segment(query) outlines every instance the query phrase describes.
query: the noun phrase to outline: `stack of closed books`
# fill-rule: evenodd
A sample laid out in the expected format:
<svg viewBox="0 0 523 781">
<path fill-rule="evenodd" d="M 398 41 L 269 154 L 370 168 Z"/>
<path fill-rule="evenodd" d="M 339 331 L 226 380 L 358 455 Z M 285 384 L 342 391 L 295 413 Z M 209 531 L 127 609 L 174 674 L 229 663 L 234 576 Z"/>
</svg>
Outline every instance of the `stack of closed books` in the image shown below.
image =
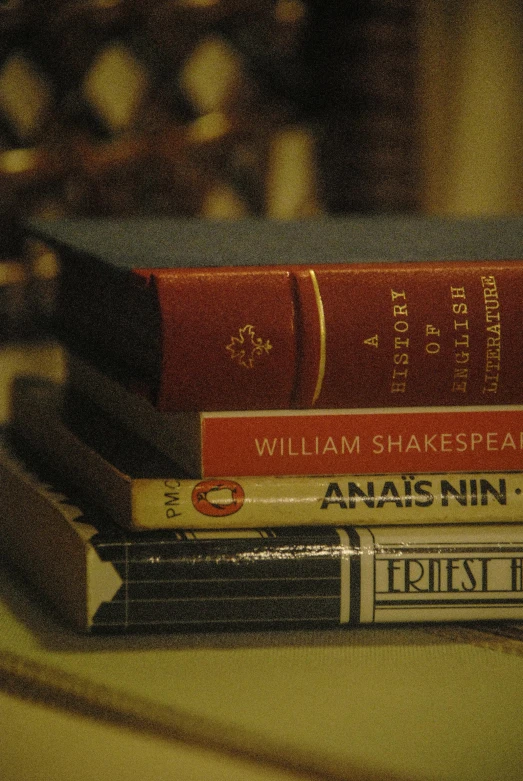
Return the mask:
<svg viewBox="0 0 523 781">
<path fill-rule="evenodd" d="M 57 254 L 60 272 L 53 325 L 70 358 L 67 384 L 57 387 L 37 377 L 18 377 L 13 390 L 13 421 L 0 463 L 0 537 L 4 551 L 72 623 L 88 631 L 273 629 L 346 626 L 363 623 L 523 618 L 523 411 L 521 378 L 523 283 L 523 219 L 468 220 L 376 217 L 277 221 L 250 219 L 235 221 L 152 219 L 35 221 L 27 227 L 32 240 L 43 242 Z"/>
</svg>

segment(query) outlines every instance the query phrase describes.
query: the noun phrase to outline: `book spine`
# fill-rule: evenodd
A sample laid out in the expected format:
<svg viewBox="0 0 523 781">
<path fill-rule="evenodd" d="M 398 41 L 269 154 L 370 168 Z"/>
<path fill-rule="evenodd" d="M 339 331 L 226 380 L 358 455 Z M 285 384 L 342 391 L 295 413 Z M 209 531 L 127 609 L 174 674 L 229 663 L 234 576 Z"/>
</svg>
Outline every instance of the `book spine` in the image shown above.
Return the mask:
<svg viewBox="0 0 523 781">
<path fill-rule="evenodd" d="M 83 399 L 77 402 L 89 420 L 79 421 L 71 413 L 68 424 L 61 418 L 57 388 L 39 379 L 19 378 L 13 396 L 13 424 L 19 437 L 58 471 L 112 515 L 120 525 L 132 529 L 252 527 L 353 523 L 372 524 L 519 522 L 523 516 L 523 471 L 447 473 L 393 472 L 370 475 L 351 473 L 322 476 L 256 476 L 191 479 L 177 474 L 173 462 L 160 457 L 137 437 L 125 448 L 127 435 L 102 416 Z M 132 465 L 138 472 L 122 471 Z"/>
<path fill-rule="evenodd" d="M 308 475 L 393 473 L 495 471 L 520 470 L 523 448 L 523 405 L 491 405 L 483 407 L 388 408 L 359 410 L 275 411 L 265 413 L 219 413 L 201 414 L 201 474 L 206 477 L 220 474 L 265 475 Z"/>
<path fill-rule="evenodd" d="M 176 528 L 193 529 L 273 527 L 304 525 L 339 525 L 344 523 L 376 525 L 471 524 L 499 522 L 520 522 L 523 515 L 523 472 L 498 473 L 350 475 L 324 477 L 214 478 L 195 481 L 177 478 L 135 479 L 132 484 L 131 516 L 119 514 L 118 522 L 134 529 Z M 112 501 L 100 488 L 97 493 L 105 503 Z"/>
<path fill-rule="evenodd" d="M 280 410 L 249 412 L 160 413 L 146 400 L 126 391 L 124 387 L 77 357 L 70 356 L 69 375 L 71 383 L 114 419 L 183 467 L 188 475 L 206 477 L 222 475 L 261 476 L 284 475 L 314 475 L 491 471 L 520 471 L 523 446 L 523 405 L 504 405 L 326 410 Z"/>
<path fill-rule="evenodd" d="M 193 532 L 160 540 L 152 535 L 132 535 L 124 541 L 112 540 L 95 545 L 101 560 L 110 561 L 125 582 L 112 600 L 101 605 L 94 618 L 94 628 L 106 630 L 168 629 L 186 631 L 198 629 L 242 629 L 340 627 L 370 623 L 502 619 L 523 618 L 523 524 L 487 526 L 391 527 L 387 528 L 351 527 L 303 529 L 263 529 L 239 532 Z"/>
<path fill-rule="evenodd" d="M 76 503 L 77 496 L 67 487 L 67 495 L 54 483 L 55 477 L 40 472 L 40 465 L 15 453 L 3 442 L 0 446 L 0 541 L 5 558 L 23 571 L 30 581 L 53 601 L 64 618 L 82 630 L 88 629 L 101 604 L 110 602 L 121 588 L 123 582 L 114 566 L 96 555 L 89 541 L 98 531 L 91 523 L 93 516 L 106 525 L 108 521 L 100 513 L 87 510 L 81 499 L 82 509 Z"/>
<path fill-rule="evenodd" d="M 192 410 L 382 407 L 495 404 L 517 403 L 520 399 L 521 371 L 519 358 L 523 350 L 523 332 L 519 326 L 523 280 L 523 261 L 363 263 L 316 266 L 209 268 L 142 272 L 156 290 L 162 315 L 161 338 L 162 370 L 156 406 L 163 411 Z"/>
</svg>

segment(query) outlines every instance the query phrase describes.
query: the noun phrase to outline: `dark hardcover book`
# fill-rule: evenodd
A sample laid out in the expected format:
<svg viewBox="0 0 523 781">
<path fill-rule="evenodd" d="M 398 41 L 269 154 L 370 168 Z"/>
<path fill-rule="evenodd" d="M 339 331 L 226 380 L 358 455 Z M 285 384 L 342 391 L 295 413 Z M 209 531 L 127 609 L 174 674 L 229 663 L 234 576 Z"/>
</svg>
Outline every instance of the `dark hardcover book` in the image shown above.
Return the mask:
<svg viewBox="0 0 523 781">
<path fill-rule="evenodd" d="M 235 221 L 171 220 L 35 221 L 27 232 L 52 246 L 59 254 L 61 270 L 55 325 L 67 344 L 137 391 L 148 395 L 160 411 L 193 410 L 372 407 L 517 403 L 520 399 L 523 334 L 520 323 L 523 300 L 523 220 L 519 218 L 472 220 L 414 218 L 331 218 L 284 222 L 251 219 Z"/>
<path fill-rule="evenodd" d="M 4 446 L 0 453 L 0 536 L 3 554 L 27 576 L 63 616 L 83 631 L 210 631 L 300 628 L 336 628 L 371 623 L 523 618 L 523 524 L 387 527 L 327 526 L 209 530 L 173 530 L 127 533 L 91 507 L 59 478 L 47 473 L 30 458 Z"/>
<path fill-rule="evenodd" d="M 178 465 L 142 438 L 129 432 L 82 395 L 40 378 L 18 376 L 12 400 L 12 430 L 40 457 L 108 513 L 116 523 L 133 531 L 170 528 L 181 529 L 220 529 L 345 524 L 379 525 L 453 523 L 520 522 L 523 515 L 523 471 L 500 471 L 505 464 L 502 452 L 493 452 L 496 471 L 458 473 L 415 473 L 345 474 L 322 476 L 234 476 L 230 471 L 202 479 L 185 477 Z M 514 469 L 518 469 L 521 456 L 515 452 Z M 496 415 L 492 411 L 484 418 L 492 422 Z"/>
<path fill-rule="evenodd" d="M 194 411 L 160 412 L 147 399 L 132 392 L 88 362 L 68 354 L 68 385 L 93 403 L 127 432 L 132 432 L 181 466 L 190 477 L 214 477 L 218 475 L 283 476 L 339 475 L 343 473 L 373 474 L 490 471 L 520 471 L 523 446 L 523 404 L 504 405 L 496 404 L 447 406 L 256 411 L 256 410 L 205 412 Z M 36 418 L 21 414 L 28 425 L 35 426 Z"/>
</svg>

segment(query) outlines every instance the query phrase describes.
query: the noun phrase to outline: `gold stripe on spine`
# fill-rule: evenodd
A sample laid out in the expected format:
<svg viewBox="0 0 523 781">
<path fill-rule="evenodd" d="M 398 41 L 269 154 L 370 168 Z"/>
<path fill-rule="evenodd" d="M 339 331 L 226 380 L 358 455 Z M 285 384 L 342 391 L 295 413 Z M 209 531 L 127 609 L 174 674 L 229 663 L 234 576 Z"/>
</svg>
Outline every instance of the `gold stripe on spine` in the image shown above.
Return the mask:
<svg viewBox="0 0 523 781">
<path fill-rule="evenodd" d="M 313 287 L 318 314 L 319 324 L 320 343 L 318 373 L 316 384 L 312 400 L 311 406 L 314 406 L 320 395 L 325 372 L 326 358 L 326 330 L 324 310 L 320 291 L 316 275 L 314 271 L 310 268 L 309 272 Z"/>
</svg>

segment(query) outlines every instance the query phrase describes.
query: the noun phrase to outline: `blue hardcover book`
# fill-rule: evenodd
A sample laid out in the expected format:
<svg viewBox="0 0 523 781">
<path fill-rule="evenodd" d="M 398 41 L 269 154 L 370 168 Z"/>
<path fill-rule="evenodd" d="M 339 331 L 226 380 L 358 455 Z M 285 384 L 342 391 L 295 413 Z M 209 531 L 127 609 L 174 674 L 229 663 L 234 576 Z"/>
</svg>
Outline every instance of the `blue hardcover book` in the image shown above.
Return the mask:
<svg viewBox="0 0 523 781">
<path fill-rule="evenodd" d="M 54 249 L 61 268 L 55 316 L 55 328 L 68 347 L 149 400 L 162 412 L 236 410 L 327 409 L 519 403 L 521 396 L 523 269 L 523 218 L 481 220 L 414 217 L 328 218 L 287 222 L 256 219 L 221 221 L 161 219 L 35 221 L 28 228 L 30 235 Z"/>
</svg>

